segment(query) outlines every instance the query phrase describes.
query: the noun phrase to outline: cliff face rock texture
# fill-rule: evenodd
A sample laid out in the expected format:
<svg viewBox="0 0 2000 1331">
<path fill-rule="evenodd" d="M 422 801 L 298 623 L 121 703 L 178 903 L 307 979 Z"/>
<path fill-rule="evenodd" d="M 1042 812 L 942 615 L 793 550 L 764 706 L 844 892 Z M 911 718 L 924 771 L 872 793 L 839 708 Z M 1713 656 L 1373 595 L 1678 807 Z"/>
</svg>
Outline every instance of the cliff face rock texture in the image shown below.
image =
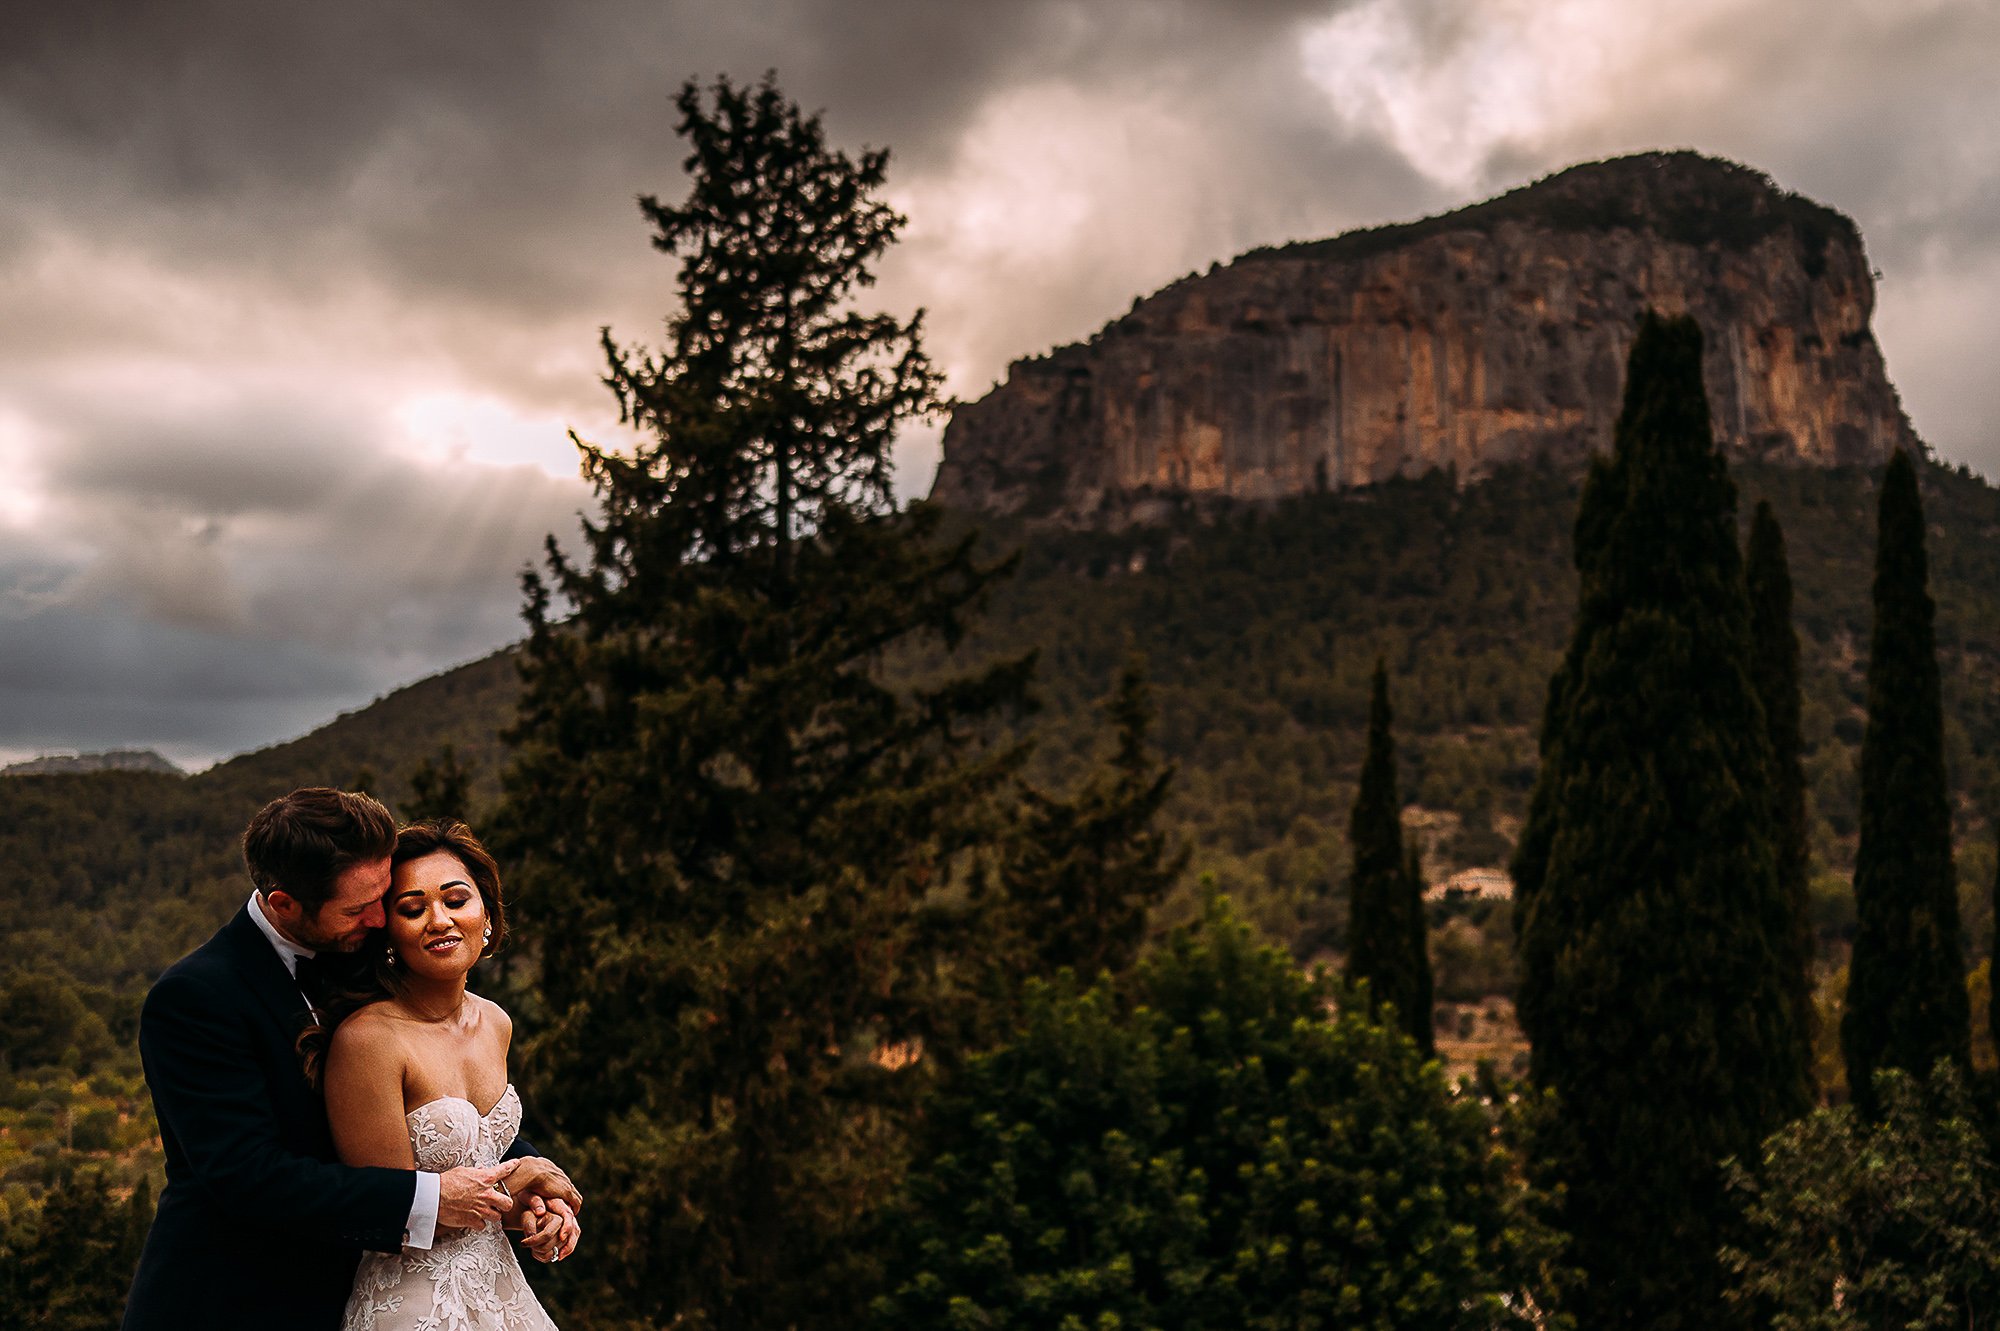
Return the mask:
<svg viewBox="0 0 2000 1331">
<path fill-rule="evenodd" d="M 1843 215 L 1778 189 L 1760 172 L 1690 153 L 1654 153 L 1576 167 L 1490 201 L 1435 218 L 1249 254 L 1158 292 L 1085 343 L 1012 364 L 1005 384 L 953 414 L 931 498 L 948 506 L 1083 521 L 1113 514 L 1143 517 L 1150 499 L 1181 494 L 1266 498 L 1449 467 L 1468 481 L 1505 462 L 1541 456 L 1570 460 L 1609 446 L 1629 347 L 1644 309 L 1693 314 L 1706 334 L 1705 370 L 1717 437 L 1730 454 L 1818 465 L 1872 463 L 1915 441 L 1870 330 L 1874 286 L 1857 227 Z"/>
</svg>

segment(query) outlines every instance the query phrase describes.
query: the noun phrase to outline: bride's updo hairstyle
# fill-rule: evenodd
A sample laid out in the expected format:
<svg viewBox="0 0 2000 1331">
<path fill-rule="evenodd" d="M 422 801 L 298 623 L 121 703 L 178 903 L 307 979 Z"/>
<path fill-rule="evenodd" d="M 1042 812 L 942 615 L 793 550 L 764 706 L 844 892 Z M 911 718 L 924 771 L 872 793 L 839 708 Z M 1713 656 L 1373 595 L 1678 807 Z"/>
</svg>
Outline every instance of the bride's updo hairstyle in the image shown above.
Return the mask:
<svg viewBox="0 0 2000 1331">
<path fill-rule="evenodd" d="M 442 818 L 418 821 L 399 830 L 391 857 L 393 867 L 437 853 L 449 853 L 460 862 L 480 897 L 493 939 L 483 947 L 481 959 L 494 955 L 508 938 L 499 872 L 494 858 L 462 820 Z M 362 955 L 368 962 L 353 984 L 332 996 L 324 1007 L 321 1023 L 306 1027 L 295 1043 L 308 1081 L 318 1090 L 332 1030 L 347 1016 L 371 1003 L 402 995 L 406 980 L 400 967 L 390 962 L 379 932 L 363 945 Z"/>
</svg>

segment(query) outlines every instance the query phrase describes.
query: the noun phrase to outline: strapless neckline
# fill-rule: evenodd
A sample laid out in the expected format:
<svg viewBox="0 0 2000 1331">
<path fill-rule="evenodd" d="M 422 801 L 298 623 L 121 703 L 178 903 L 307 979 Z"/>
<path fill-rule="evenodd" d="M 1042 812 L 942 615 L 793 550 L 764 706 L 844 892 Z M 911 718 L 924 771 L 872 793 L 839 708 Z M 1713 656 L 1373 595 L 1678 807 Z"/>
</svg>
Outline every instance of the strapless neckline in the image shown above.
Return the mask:
<svg viewBox="0 0 2000 1331">
<path fill-rule="evenodd" d="M 473 1229 L 439 1228 L 430 1249 L 364 1253 L 341 1324 L 344 1331 L 556 1331 L 525 1281 L 497 1217 Z M 522 1111 L 518 1091 L 510 1082 L 492 1108 L 483 1113 L 465 1096 L 439 1096 L 407 1112 L 406 1121 L 414 1167 L 437 1175 L 460 1166 L 497 1166 L 516 1139 Z"/>
<path fill-rule="evenodd" d="M 501 1109 L 511 1095 L 516 1094 L 514 1083 L 508 1082 L 502 1093 L 491 1108 L 483 1112 L 479 1111 L 474 1103 L 462 1096 L 444 1096 L 436 1097 L 407 1111 L 405 1115 L 406 1119 L 414 1117 L 422 1111 L 435 1105 L 451 1102 L 464 1104 L 471 1109 L 481 1122 L 491 1117 Z"/>
</svg>

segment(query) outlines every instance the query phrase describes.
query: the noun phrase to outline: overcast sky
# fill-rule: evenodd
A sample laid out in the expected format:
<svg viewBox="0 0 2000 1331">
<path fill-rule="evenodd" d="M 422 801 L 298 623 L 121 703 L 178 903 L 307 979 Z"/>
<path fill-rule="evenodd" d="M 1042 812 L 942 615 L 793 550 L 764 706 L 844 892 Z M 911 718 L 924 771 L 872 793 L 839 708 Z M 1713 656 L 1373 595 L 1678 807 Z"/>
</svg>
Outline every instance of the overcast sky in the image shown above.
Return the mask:
<svg viewBox="0 0 2000 1331">
<path fill-rule="evenodd" d="M 2000 5 L 1993 0 L 986 0 L 422 1 L 120 0 L 74 5 L 0 1 L 0 710 L 0 758 L 137 745 L 193 766 L 296 735 L 379 694 L 518 637 L 518 571 L 588 503 L 565 431 L 616 443 L 594 340 L 601 324 L 625 342 L 652 342 L 671 295 L 672 265 L 650 250 L 633 196 L 680 193 L 671 94 L 686 77 L 777 75 L 845 147 L 890 146 L 892 195 L 911 221 L 875 292 L 886 309 L 928 308 L 929 347 L 962 397 L 984 393 L 1012 358 L 1084 336 L 1166 281 L 1253 246 L 1423 216 L 1581 161 L 1651 147 L 1690 147 L 1744 161 L 1858 219 L 1882 276 L 1876 331 L 1918 431 L 1945 457 L 2000 476 L 2000 385 L 1991 330 L 2000 295 Z M 937 461 L 934 431 L 901 445 L 900 488 L 923 493 Z"/>
</svg>

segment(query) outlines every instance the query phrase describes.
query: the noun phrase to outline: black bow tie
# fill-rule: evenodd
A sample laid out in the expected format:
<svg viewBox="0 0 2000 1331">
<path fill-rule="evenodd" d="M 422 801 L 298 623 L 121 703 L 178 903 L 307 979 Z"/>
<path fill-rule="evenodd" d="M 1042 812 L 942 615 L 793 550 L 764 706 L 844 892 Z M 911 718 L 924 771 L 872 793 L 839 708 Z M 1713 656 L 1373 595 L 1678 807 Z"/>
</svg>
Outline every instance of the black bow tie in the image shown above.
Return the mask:
<svg viewBox="0 0 2000 1331">
<path fill-rule="evenodd" d="M 322 951 L 312 956 L 297 958 L 295 972 L 299 986 L 310 1002 L 320 1006 L 328 996 L 351 983 L 356 976 L 355 958 L 349 955 Z"/>
<path fill-rule="evenodd" d="M 298 986 L 311 1003 L 317 1006 L 321 1004 L 328 988 L 323 962 L 318 955 L 296 957 L 294 961 L 294 973 Z"/>
</svg>

